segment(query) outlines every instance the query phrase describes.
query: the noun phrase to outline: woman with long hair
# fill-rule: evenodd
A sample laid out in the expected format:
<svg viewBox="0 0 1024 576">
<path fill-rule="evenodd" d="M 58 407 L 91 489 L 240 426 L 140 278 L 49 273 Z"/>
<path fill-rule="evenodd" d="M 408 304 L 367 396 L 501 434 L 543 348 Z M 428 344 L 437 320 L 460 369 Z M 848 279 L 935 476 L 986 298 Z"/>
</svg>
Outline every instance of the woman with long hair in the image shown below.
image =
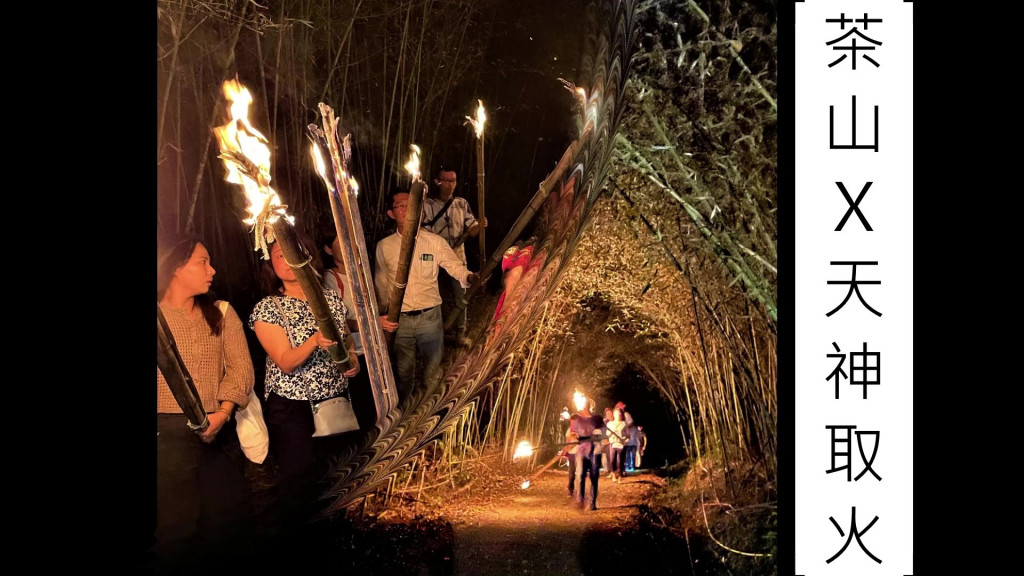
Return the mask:
<svg viewBox="0 0 1024 576">
<path fill-rule="evenodd" d="M 155 534 L 158 548 L 191 539 L 208 541 L 220 536 L 245 513 L 248 492 L 244 471 L 244 459 L 235 429 L 234 410 L 246 407 L 254 382 L 254 371 L 241 320 L 229 303 L 220 304 L 210 290 L 215 273 L 207 247 L 196 236 L 176 233 L 164 236 L 158 240 L 157 301 L 185 367 L 192 379 L 206 415 L 208 427 L 193 432 L 162 373 L 157 369 L 157 522 Z"/>
<path fill-rule="evenodd" d="M 266 296 L 256 304 L 248 322 L 266 352 L 265 401 L 264 414 L 270 438 L 270 452 L 278 465 L 280 489 L 286 507 L 303 504 L 322 475 L 328 470 L 330 442 L 325 437 L 312 437 L 315 430 L 311 404 L 346 393 L 349 378 L 359 374 L 360 366 L 353 347 L 348 348 L 351 369 L 345 371 L 332 360 L 328 350 L 335 342 L 325 337 L 319 329 L 307 297 L 292 268 L 286 261 L 279 242 L 273 242 L 269 259 L 263 262 L 261 281 Z M 346 307 L 336 291 L 320 287 L 337 326 L 342 329 L 346 324 Z M 318 253 L 305 235 L 297 235 L 307 255 Z"/>
</svg>

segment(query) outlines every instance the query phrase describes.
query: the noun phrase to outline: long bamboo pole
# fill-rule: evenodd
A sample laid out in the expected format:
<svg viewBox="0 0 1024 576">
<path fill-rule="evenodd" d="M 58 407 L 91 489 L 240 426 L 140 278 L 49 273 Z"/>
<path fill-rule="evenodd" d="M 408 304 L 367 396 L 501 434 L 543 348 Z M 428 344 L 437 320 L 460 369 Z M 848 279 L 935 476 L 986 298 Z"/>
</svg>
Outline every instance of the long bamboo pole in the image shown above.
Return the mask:
<svg viewBox="0 0 1024 576">
<path fill-rule="evenodd" d="M 486 253 L 485 230 L 483 224 L 485 220 L 485 198 L 484 129 L 486 122 L 486 113 L 481 100 L 478 100 L 478 105 L 476 109 L 475 118 L 466 117 L 468 122 L 474 129 L 477 139 L 476 159 L 477 163 L 478 213 L 478 218 L 480 222 L 479 237 L 479 270 L 483 271 L 486 260 Z M 462 242 L 457 242 L 454 249 Z"/>
<path fill-rule="evenodd" d="M 270 224 L 276 239 L 280 244 L 286 262 L 294 273 L 297 281 L 302 288 L 315 319 L 318 328 L 326 338 L 335 342 L 328 350 L 333 362 L 339 364 L 346 371 L 353 367 L 349 347 L 350 337 L 344 327 L 340 330 L 329 307 L 320 282 L 311 266 L 312 259 L 299 244 L 294 228 L 283 218 L 279 218 Z"/>
<path fill-rule="evenodd" d="M 398 322 L 404 296 L 406 290 L 412 255 L 419 228 L 420 214 L 425 185 L 423 181 L 417 178 L 413 183 L 410 190 L 405 222 L 401 223 L 401 235 L 402 239 L 394 282 L 391 289 L 388 308 L 388 320 L 392 322 Z M 387 332 L 386 335 L 388 347 L 394 346 L 395 332 Z"/>
<path fill-rule="evenodd" d="M 347 276 L 351 286 L 356 319 L 361 339 L 377 415 L 377 423 L 398 404 L 397 388 L 387 349 L 386 338 L 378 320 L 379 316 L 373 282 L 369 272 L 370 266 L 353 182 L 348 177 L 348 161 L 350 150 L 347 136 L 339 146 L 336 120 L 330 107 L 320 102 L 320 109 L 324 119 L 324 128 L 321 132 L 314 124 L 308 127 L 315 152 L 326 147 L 329 151 L 331 160 L 330 165 L 323 161 L 323 155 L 313 154 L 327 190 Z"/>
<path fill-rule="evenodd" d="M 157 365 L 164 377 L 176 401 L 181 408 L 192 430 L 200 433 L 205 431 L 209 425 L 206 413 L 199 397 L 193 381 L 177 349 L 173 336 L 158 304 L 157 309 Z"/>
<path fill-rule="evenodd" d="M 482 224 L 485 218 L 485 165 L 484 163 L 485 143 L 482 130 L 477 139 L 477 178 L 479 219 Z M 486 262 L 486 251 L 485 228 L 481 223 L 478 234 L 479 242 L 479 260 L 480 264 L 479 269 L 482 270 Z"/>
</svg>

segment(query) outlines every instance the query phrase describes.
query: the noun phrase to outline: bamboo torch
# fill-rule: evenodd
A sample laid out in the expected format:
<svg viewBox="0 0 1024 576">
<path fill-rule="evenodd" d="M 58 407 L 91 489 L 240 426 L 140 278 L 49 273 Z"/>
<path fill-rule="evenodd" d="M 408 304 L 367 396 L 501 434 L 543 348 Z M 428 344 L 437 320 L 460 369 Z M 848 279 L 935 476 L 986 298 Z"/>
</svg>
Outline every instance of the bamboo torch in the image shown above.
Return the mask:
<svg viewBox="0 0 1024 576">
<path fill-rule="evenodd" d="M 251 125 L 248 119 L 248 111 L 252 98 L 247 88 L 236 80 L 228 80 L 223 83 L 224 96 L 230 103 L 230 119 L 226 124 L 215 129 L 227 175 L 227 182 L 243 185 L 251 216 L 244 222 L 253 226 L 255 250 L 263 250 L 263 259 L 270 259 L 268 244 L 276 241 L 280 243 L 285 260 L 292 269 L 307 299 L 318 327 L 325 337 L 336 342 L 328 351 L 333 361 L 347 371 L 352 368 L 352 362 L 346 345 L 348 341 L 344 327 L 340 331 L 332 315 L 316 273 L 310 265 L 312 258 L 298 242 L 292 223 L 294 218 L 287 213 L 276 192 L 270 185 L 270 150 L 265 137 Z"/>
<path fill-rule="evenodd" d="M 482 264 L 477 278 L 467 290 L 463 298 L 456 303 L 456 309 L 445 322 L 445 330 L 450 328 L 481 285 L 482 279 L 486 279 L 494 269 L 499 266 L 505 252 L 515 241 L 518 236 L 526 227 L 543 204 L 556 184 L 563 176 L 592 132 L 596 122 L 596 96 L 588 101 L 585 92 L 582 88 L 571 87 L 570 92 L 580 98 L 584 106 L 586 122 L 580 137 L 571 143 L 552 172 L 544 180 L 526 208 L 519 216 L 499 246 L 486 262 Z"/>
<path fill-rule="evenodd" d="M 177 349 L 173 336 L 158 304 L 157 309 L 157 365 L 164 377 L 176 401 L 181 408 L 188 421 L 188 425 L 194 432 L 203 433 L 208 427 L 207 415 L 199 397 L 193 381 Z"/>
<path fill-rule="evenodd" d="M 397 223 L 401 228 L 402 239 L 394 282 L 391 289 L 388 310 L 388 320 L 392 322 L 398 322 L 406 289 L 413 251 L 419 228 L 420 214 L 423 196 L 425 192 L 425 184 L 420 177 L 420 148 L 414 144 L 410 146 L 413 151 L 405 167 L 413 177 L 413 181 L 409 194 L 409 200 L 404 223 Z M 385 332 L 389 349 L 395 340 L 395 332 Z"/>
<path fill-rule="evenodd" d="M 483 131 L 486 120 L 486 114 L 481 100 L 478 100 L 478 106 L 476 110 L 476 118 L 465 117 L 474 128 L 477 139 L 477 170 L 478 204 L 480 226 L 479 231 L 479 270 L 483 270 L 486 259 L 485 229 L 483 225 L 485 217 L 485 176 Z"/>
<path fill-rule="evenodd" d="M 384 333 L 378 320 L 379 314 L 372 279 L 369 275 L 370 266 L 357 202 L 358 184 L 347 172 L 348 161 L 351 155 L 348 135 L 339 145 L 337 133 L 337 121 L 330 107 L 320 102 L 319 106 L 323 119 L 324 130 L 311 123 L 308 127 L 312 155 L 317 171 L 327 188 L 346 273 L 352 288 L 352 298 L 375 404 L 378 422 L 397 404 L 398 398 Z M 325 161 L 323 152 L 325 148 L 329 152 L 330 162 Z"/>
</svg>

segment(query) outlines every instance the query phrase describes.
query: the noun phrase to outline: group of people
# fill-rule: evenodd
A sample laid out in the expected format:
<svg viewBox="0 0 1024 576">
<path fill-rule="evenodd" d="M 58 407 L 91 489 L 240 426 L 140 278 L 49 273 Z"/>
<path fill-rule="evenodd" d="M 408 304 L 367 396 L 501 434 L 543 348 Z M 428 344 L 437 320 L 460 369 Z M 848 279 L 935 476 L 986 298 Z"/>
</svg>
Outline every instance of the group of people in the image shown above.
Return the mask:
<svg viewBox="0 0 1024 576">
<path fill-rule="evenodd" d="M 409 267 L 405 291 L 398 323 L 387 320 L 390 293 L 398 271 L 403 225 L 406 219 L 410 196 L 405 190 L 392 193 L 387 214 L 396 224 L 395 232 L 377 242 L 374 281 L 383 330 L 395 333 L 393 352 L 400 398 L 404 398 L 424 383 L 431 383 L 437 379 L 444 348 L 444 325 L 442 317 L 442 298 L 439 286 L 442 269 L 451 284 L 456 304 L 460 301 L 471 284 L 478 280 L 478 275 L 467 268 L 464 244 L 465 237 L 476 236 L 486 223 L 477 221 L 464 198 L 453 196 L 458 179 L 453 169 L 441 168 L 435 181 L 439 192 L 428 193 L 421 206 L 421 227 L 417 233 Z M 456 306 L 458 335 L 460 345 L 469 345 L 466 333 L 468 320 L 465 308 Z M 422 379 L 418 379 L 417 361 L 422 361 Z"/>
<path fill-rule="evenodd" d="M 161 237 L 158 247 L 157 302 L 206 414 L 207 426 L 197 437 L 183 424 L 182 411 L 162 373 L 157 369 L 157 515 L 154 535 L 158 544 L 189 542 L 200 543 L 221 532 L 212 526 L 228 529 L 250 514 L 243 456 L 235 428 L 234 412 L 248 407 L 254 385 L 254 370 L 241 318 L 229 303 L 216 300 L 210 291 L 215 272 L 208 249 L 199 238 L 182 233 Z M 324 445 L 315 443 L 311 403 L 345 394 L 351 382 L 363 372 L 354 338 L 345 347 L 349 361 L 347 370 L 333 360 L 328 351 L 336 342 L 325 337 L 319 329 L 306 295 L 291 266 L 286 262 L 279 243 L 274 243 L 259 275 L 265 296 L 256 304 L 246 323 L 267 354 L 262 408 L 279 481 L 282 508 L 286 510 L 303 502 L 325 470 L 329 455 L 316 453 Z M 346 326 L 350 313 L 338 289 L 326 286 L 321 289 L 337 326 Z"/>
<path fill-rule="evenodd" d="M 593 399 L 582 397 L 576 400 L 577 412 L 569 416 L 569 425 L 565 434 L 566 443 L 562 453 L 567 457 L 569 469 L 568 494 L 573 497 L 577 506 L 584 510 L 588 505 L 586 486 L 589 480 L 589 510 L 596 510 L 599 480 L 603 469 L 607 471 L 610 479 L 617 483 L 639 465 L 641 455 L 646 447 L 646 436 L 641 426 L 635 425 L 623 402 L 618 402 L 614 408 L 605 408 L 603 417 L 594 413 L 596 403 Z"/>
<path fill-rule="evenodd" d="M 248 407 L 256 377 L 241 318 L 229 303 L 215 299 L 210 289 L 216 272 L 207 246 L 193 234 L 168 234 L 158 240 L 157 302 L 207 418 L 205 429 L 186 427 L 182 409 L 161 371 L 157 369 L 157 514 L 154 534 L 157 544 L 197 545 L 244 521 L 253 509 L 249 503 L 244 458 L 235 429 L 234 412 Z M 277 241 L 273 243 L 259 273 L 263 297 L 255 305 L 246 323 L 266 353 L 262 407 L 270 442 L 269 450 L 276 464 L 279 503 L 284 510 L 297 510 L 309 500 L 328 467 L 334 447 L 332 438 L 314 437 L 313 403 L 344 395 L 351 397 L 361 428 L 377 420 L 349 281 L 345 272 L 340 243 L 333 230 L 321 236 L 319 250 L 306 235 L 297 230 L 297 238 L 307 254 L 327 253 L 330 266 L 319 271 L 323 295 L 339 332 L 353 336 L 340 343 L 328 338 L 320 331 L 307 295 Z M 399 322 L 380 317 L 382 330 L 396 333 L 392 355 L 400 398 L 416 388 L 416 361 L 422 358 L 424 380 L 436 379 L 443 352 L 443 336 L 438 279 L 441 267 L 462 291 L 478 278 L 468 270 L 463 245 L 454 246 L 464 236 L 475 236 L 486 223 L 475 220 L 465 199 L 455 197 L 456 172 L 442 168 L 435 181 L 440 193 L 425 198 L 421 222 L 431 226 L 418 230 Z M 408 192 L 393 192 L 388 216 L 397 222 L 397 230 L 377 243 L 374 281 L 381 313 L 387 314 L 387 302 L 396 273 L 402 229 L 409 200 Z M 340 345 L 349 362 L 341 365 L 331 358 L 330 348 Z M 466 316 L 463 309 L 458 322 L 460 340 L 465 340 Z"/>
</svg>

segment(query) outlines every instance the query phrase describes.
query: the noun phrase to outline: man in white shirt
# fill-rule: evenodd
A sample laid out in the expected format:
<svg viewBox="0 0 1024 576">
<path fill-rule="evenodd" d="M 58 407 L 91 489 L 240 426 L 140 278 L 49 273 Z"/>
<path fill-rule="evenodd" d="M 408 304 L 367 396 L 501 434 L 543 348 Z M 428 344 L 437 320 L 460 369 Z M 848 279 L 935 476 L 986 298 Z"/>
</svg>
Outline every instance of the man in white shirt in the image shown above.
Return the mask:
<svg viewBox="0 0 1024 576">
<path fill-rule="evenodd" d="M 438 194 L 429 194 L 423 200 L 421 214 L 421 225 L 445 239 L 466 266 L 465 242 L 456 247 L 454 245 L 464 232 L 468 231 L 467 239 L 478 236 L 481 228 L 487 226 L 486 217 L 480 223 L 474 216 L 466 199 L 454 195 L 457 182 L 456 171 L 441 167 L 434 182 L 437 186 Z M 459 313 L 457 320 L 457 338 L 460 345 L 469 346 L 466 334 L 468 318 L 464 307 Z M 448 275 L 456 305 L 464 298 L 465 289 L 456 278 Z"/>
<path fill-rule="evenodd" d="M 393 353 L 397 367 L 398 392 L 401 400 L 420 384 L 415 381 L 417 350 L 424 360 L 424 382 L 435 382 L 443 353 L 443 325 L 440 307 L 442 301 L 437 282 L 439 269 L 443 268 L 466 289 L 476 280 L 477 274 L 470 272 L 444 239 L 428 230 L 420 228 L 417 235 L 409 267 L 409 273 L 399 321 L 395 324 L 382 317 L 381 322 L 384 330 L 396 333 Z M 376 246 L 375 287 L 381 314 L 386 314 L 391 292 L 395 279 L 402 240 L 401 229 L 405 221 L 409 198 L 407 191 L 392 194 L 391 207 L 386 214 L 398 224 L 396 232 L 380 240 Z"/>
</svg>

